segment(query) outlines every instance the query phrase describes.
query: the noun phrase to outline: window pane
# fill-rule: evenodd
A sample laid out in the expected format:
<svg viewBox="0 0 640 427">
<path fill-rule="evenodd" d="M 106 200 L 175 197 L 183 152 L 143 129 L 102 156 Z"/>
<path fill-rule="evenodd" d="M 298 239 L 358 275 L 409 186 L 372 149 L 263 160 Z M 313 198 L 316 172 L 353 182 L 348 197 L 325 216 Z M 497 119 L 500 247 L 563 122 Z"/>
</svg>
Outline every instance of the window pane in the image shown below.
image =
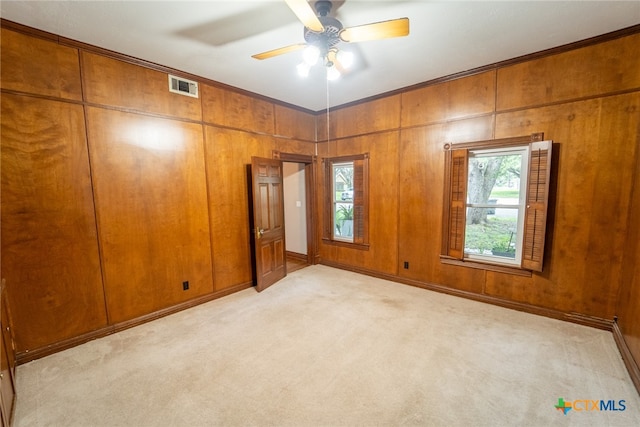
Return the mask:
<svg viewBox="0 0 640 427">
<path fill-rule="evenodd" d="M 339 201 L 353 201 L 353 190 L 354 184 L 353 180 L 354 176 L 354 171 L 353 162 L 349 162 L 347 163 L 340 163 L 334 164 L 333 169 L 334 190 L 335 196 L 334 200 Z"/>
<path fill-rule="evenodd" d="M 334 211 L 335 236 L 342 239 L 353 240 L 353 203 L 347 203 L 337 202 Z"/>
<path fill-rule="evenodd" d="M 480 156 L 470 156 L 468 164 L 468 178 L 467 195 L 468 203 L 481 205 L 492 204 L 517 205 L 521 196 L 519 190 L 522 159 L 522 154 L 508 154 L 506 155 Z M 474 224 L 485 218 L 474 218 Z"/>
<path fill-rule="evenodd" d="M 518 208 L 467 208 L 467 219 L 465 233 L 465 253 L 476 255 L 500 256 L 514 259 L 516 254 Z M 485 221 L 473 223 L 473 218 L 478 216 L 485 217 Z"/>
<path fill-rule="evenodd" d="M 334 238 L 349 241 L 353 241 L 353 231 L 354 227 L 353 223 L 354 173 L 354 166 L 353 162 L 346 162 L 342 163 L 334 163 L 333 168 L 334 208 L 333 210 Z"/>
</svg>

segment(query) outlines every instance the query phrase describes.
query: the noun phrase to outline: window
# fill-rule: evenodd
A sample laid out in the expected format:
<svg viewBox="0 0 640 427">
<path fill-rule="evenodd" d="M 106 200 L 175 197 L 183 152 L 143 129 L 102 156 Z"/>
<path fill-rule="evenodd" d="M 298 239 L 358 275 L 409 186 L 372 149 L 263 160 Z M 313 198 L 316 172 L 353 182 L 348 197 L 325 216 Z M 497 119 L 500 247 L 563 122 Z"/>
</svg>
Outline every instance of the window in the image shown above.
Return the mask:
<svg viewBox="0 0 640 427">
<path fill-rule="evenodd" d="M 443 225 L 443 261 L 456 260 L 474 267 L 491 265 L 536 271 L 542 271 L 551 158 L 552 141 L 542 141 L 542 134 L 535 134 L 529 137 L 456 144 L 448 147 L 446 166 L 447 173 Z"/>
<path fill-rule="evenodd" d="M 325 159 L 325 211 L 323 240 L 331 243 L 368 248 L 368 153 L 363 155 L 339 157 Z"/>
</svg>

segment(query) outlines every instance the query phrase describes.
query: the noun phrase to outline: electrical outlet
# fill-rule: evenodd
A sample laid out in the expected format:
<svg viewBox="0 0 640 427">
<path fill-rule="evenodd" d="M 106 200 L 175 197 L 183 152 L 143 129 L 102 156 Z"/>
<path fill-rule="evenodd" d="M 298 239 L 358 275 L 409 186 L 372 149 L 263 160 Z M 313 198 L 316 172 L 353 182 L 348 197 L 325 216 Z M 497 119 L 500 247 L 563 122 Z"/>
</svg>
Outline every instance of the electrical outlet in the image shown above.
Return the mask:
<svg viewBox="0 0 640 427">
<path fill-rule="evenodd" d="M 409 269 L 409 263 L 408 261 L 404 261 L 404 269 Z"/>
<path fill-rule="evenodd" d="M 184 292 L 185 291 L 189 289 L 189 281 L 184 281 L 182 284 Z"/>
</svg>

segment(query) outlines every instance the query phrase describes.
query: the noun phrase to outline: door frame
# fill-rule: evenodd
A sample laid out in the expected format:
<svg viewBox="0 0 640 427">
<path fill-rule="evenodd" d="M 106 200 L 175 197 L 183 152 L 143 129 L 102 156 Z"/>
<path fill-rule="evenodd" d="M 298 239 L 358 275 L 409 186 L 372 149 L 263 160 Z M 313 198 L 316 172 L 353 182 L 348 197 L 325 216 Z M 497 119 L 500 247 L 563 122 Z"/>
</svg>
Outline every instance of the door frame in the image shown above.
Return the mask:
<svg viewBox="0 0 640 427">
<path fill-rule="evenodd" d="M 316 234 L 316 218 L 317 214 L 316 205 L 316 191 L 315 189 L 317 156 L 282 152 L 277 150 L 273 150 L 272 157 L 285 162 L 300 163 L 305 165 L 305 174 L 306 224 L 307 246 L 307 264 L 312 265 L 319 264 L 319 252 L 317 244 L 318 240 Z"/>
</svg>

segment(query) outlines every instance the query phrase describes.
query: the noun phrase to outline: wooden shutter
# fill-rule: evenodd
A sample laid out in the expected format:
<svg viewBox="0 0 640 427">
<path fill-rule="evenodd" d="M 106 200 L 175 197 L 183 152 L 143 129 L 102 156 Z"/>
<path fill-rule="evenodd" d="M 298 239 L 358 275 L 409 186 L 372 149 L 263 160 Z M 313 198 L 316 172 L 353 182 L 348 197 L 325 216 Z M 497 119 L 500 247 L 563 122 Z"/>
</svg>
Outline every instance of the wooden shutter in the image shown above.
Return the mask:
<svg viewBox="0 0 640 427">
<path fill-rule="evenodd" d="M 552 148 L 552 141 L 540 141 L 531 143 L 531 148 L 529 164 L 527 187 L 527 197 L 524 228 L 522 268 L 542 272 L 544 251 L 546 227 Z"/>
<path fill-rule="evenodd" d="M 447 222 L 447 233 L 445 238 L 447 238 L 446 255 L 459 259 L 463 259 L 464 255 L 464 241 L 466 218 L 466 200 L 467 178 L 468 150 L 464 149 L 460 149 L 451 151 L 448 156 L 449 163 L 448 167 L 449 173 L 448 210 L 448 218 L 443 219 Z"/>
<path fill-rule="evenodd" d="M 368 223 L 367 219 L 368 189 L 368 155 L 362 159 L 354 160 L 353 164 L 354 168 L 353 203 L 353 215 L 354 219 L 353 240 L 354 243 L 364 244 L 368 243 Z"/>
</svg>

